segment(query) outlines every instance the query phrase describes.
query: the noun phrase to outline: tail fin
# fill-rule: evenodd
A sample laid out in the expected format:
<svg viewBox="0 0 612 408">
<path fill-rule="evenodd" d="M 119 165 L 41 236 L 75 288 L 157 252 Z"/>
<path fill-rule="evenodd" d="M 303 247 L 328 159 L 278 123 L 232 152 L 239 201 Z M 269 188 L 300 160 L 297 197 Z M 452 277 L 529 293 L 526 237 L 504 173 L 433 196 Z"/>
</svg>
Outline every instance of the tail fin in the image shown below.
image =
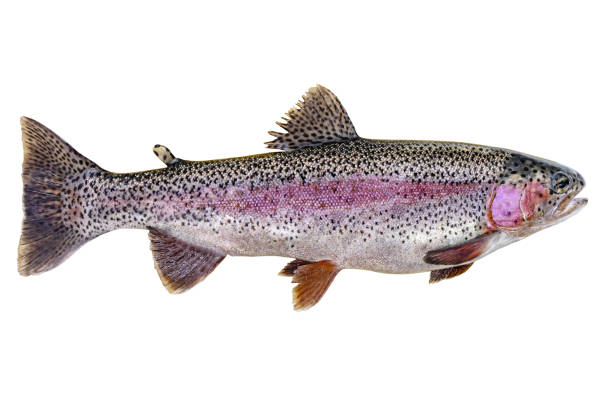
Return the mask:
<svg viewBox="0 0 612 408">
<path fill-rule="evenodd" d="M 93 237 L 88 237 L 86 232 L 69 222 L 69 216 L 63 209 L 70 199 L 66 194 L 68 184 L 72 185 L 81 178 L 103 171 L 94 163 L 80 154 L 52 131 L 34 120 L 22 116 L 21 121 L 24 155 L 22 176 L 23 180 L 23 197 L 24 217 L 22 225 L 22 233 L 18 250 L 18 270 L 23 275 L 31 275 L 49 270 L 58 265 L 83 244 Z"/>
</svg>

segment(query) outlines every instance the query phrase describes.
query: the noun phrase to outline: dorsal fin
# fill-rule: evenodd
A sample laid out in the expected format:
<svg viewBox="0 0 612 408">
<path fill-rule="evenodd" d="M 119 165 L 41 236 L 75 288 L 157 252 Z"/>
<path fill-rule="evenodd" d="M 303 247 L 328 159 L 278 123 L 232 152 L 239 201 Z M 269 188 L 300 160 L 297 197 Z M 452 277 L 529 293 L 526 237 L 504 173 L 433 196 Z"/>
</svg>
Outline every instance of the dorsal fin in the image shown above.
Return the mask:
<svg viewBox="0 0 612 408">
<path fill-rule="evenodd" d="M 310 146 L 314 146 L 327 143 L 341 142 L 359 138 L 347 113 L 336 96 L 330 90 L 318 84 L 316 87 L 310 88 L 303 97 L 303 101 L 298 101 L 295 107 L 291 108 L 283 118 L 284 122 L 275 122 L 288 133 L 270 131 L 268 132 L 277 139 L 266 143 L 267 147 L 287 151 L 291 151 Z"/>
</svg>

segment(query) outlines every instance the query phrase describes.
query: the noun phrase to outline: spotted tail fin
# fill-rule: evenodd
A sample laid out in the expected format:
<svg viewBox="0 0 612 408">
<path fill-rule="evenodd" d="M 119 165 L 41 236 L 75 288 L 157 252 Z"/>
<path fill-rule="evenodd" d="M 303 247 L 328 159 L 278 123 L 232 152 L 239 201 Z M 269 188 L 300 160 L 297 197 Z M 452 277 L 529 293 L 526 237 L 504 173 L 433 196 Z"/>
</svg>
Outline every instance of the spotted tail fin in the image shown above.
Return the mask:
<svg viewBox="0 0 612 408">
<path fill-rule="evenodd" d="M 22 116 L 21 121 L 24 155 L 22 174 L 23 182 L 23 200 L 24 216 L 18 252 L 18 270 L 23 275 L 31 275 L 49 270 L 58 265 L 83 244 L 93 238 L 82 226 L 82 213 L 77 198 L 72 193 L 80 181 L 100 174 L 103 170 L 94 163 L 80 154 L 52 131 L 34 120 Z"/>
</svg>

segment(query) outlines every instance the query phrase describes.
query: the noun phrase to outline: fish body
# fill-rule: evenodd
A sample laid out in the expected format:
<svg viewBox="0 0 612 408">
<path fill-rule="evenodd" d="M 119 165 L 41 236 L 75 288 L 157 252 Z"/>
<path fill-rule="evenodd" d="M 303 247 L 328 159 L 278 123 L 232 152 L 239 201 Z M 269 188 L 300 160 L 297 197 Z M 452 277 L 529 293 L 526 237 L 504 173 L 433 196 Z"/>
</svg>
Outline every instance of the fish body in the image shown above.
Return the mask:
<svg viewBox="0 0 612 408">
<path fill-rule="evenodd" d="M 20 273 L 28 275 L 55 267 L 82 244 L 106 232 L 123 228 L 148 228 L 156 267 L 169 291 L 185 291 L 210 273 L 226 256 L 278 256 L 295 258 L 281 273 L 295 277 L 294 306 L 301 309 L 315 304 L 341 269 L 363 269 L 387 273 L 410 273 L 431 271 L 431 282 L 461 274 L 481 257 L 571 216 L 586 204 L 586 199 L 574 198 L 585 184 L 581 175 L 570 168 L 543 159 L 500 148 L 450 142 L 374 140 L 359 138 L 338 98 L 321 86 L 312 88 L 280 124 L 288 133 L 270 132 L 276 139 L 267 145 L 284 151 L 238 158 L 195 162 L 178 159 L 166 148 L 156 144 L 154 152 L 168 167 L 144 172 L 121 174 L 105 171 L 76 152 L 49 129 L 30 119 L 23 119 L 24 147 L 24 224 L 19 257 Z M 48 224 L 60 232 L 49 231 Z M 44 218 L 47 226 L 37 224 Z"/>
<path fill-rule="evenodd" d="M 208 162 L 184 162 L 161 170 L 132 174 L 102 173 L 99 178 L 88 178 L 86 182 L 95 194 L 86 199 L 81 196 L 88 219 L 93 221 L 97 234 L 121 228 L 158 228 L 192 244 L 216 248 L 232 256 L 281 256 L 307 260 L 327 259 L 343 267 L 393 273 L 422 272 L 433 268 L 422 259 L 428 251 L 470 240 L 487 231 L 486 201 L 513 155 L 503 150 L 452 143 L 412 142 L 383 142 L 360 140 L 334 144 L 327 144 L 295 151 Z"/>
</svg>

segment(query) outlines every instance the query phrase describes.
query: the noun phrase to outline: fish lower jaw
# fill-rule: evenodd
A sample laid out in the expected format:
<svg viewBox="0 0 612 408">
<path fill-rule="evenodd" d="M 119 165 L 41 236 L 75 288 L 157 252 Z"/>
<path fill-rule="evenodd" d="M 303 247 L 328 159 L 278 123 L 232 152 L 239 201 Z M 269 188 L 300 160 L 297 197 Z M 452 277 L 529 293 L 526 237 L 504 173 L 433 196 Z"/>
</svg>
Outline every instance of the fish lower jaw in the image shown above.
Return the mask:
<svg viewBox="0 0 612 408">
<path fill-rule="evenodd" d="M 544 229 L 548 228 L 566 220 L 576 214 L 585 207 L 588 202 L 587 198 L 580 197 L 578 198 L 570 198 L 560 204 L 555 211 L 553 211 L 551 215 L 539 222 L 524 231 L 522 235 L 527 236 Z"/>
<path fill-rule="evenodd" d="M 588 199 L 581 197 L 567 199 L 567 200 L 562 202 L 553 213 L 552 217 L 555 222 L 559 222 L 568 218 L 578 213 L 588 203 Z"/>
</svg>

